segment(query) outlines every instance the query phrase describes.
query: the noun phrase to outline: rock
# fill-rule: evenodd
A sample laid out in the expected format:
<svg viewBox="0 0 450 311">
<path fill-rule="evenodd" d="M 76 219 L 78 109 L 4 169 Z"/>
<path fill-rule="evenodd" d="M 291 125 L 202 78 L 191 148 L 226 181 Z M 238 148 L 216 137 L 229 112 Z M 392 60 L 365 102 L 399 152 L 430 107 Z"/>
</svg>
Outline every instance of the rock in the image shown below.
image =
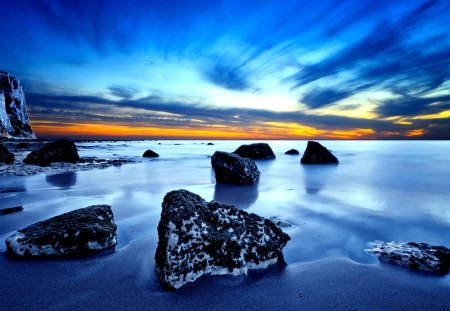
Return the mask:
<svg viewBox="0 0 450 311">
<path fill-rule="evenodd" d="M 0 215 L 4 215 L 13 213 L 18 212 L 23 210 L 23 207 L 21 206 L 17 206 L 13 207 L 0 209 Z"/>
<path fill-rule="evenodd" d="M 273 216 L 269 218 L 272 222 L 280 228 L 283 229 L 292 227 L 292 224 L 279 218 L 275 216 Z"/>
<path fill-rule="evenodd" d="M 7 252 L 10 254 L 23 257 L 40 256 L 60 256 L 85 254 L 109 248 L 115 245 L 117 240 L 116 235 L 116 227 L 112 211 L 110 205 L 95 205 L 75 210 L 34 224 L 18 231 L 6 239 Z"/>
<path fill-rule="evenodd" d="M 326 148 L 319 143 L 314 141 L 308 141 L 307 147 L 301 159 L 301 164 L 338 164 L 339 162 L 337 158 Z"/>
<path fill-rule="evenodd" d="M 215 145 L 214 144 L 210 142 L 206 144 L 208 145 L 209 146 Z"/>
<path fill-rule="evenodd" d="M 0 163 L 13 164 L 15 159 L 14 154 L 9 151 L 4 145 L 0 143 Z"/>
<path fill-rule="evenodd" d="M 35 139 L 36 137 L 30 125 L 29 119 L 26 107 L 25 96 L 20 81 L 15 77 L 10 76 L 7 72 L 0 71 L 0 137 L 15 138 L 28 138 Z"/>
<path fill-rule="evenodd" d="M 256 143 L 247 145 L 242 145 L 233 152 L 244 158 L 249 158 L 255 160 L 264 160 L 275 159 L 276 157 L 271 148 L 267 143 Z"/>
<path fill-rule="evenodd" d="M 66 139 L 62 139 L 48 143 L 41 148 L 32 152 L 25 158 L 23 162 L 27 164 L 33 164 L 43 166 L 49 165 L 54 162 L 64 162 L 75 163 L 80 160 L 75 144 L 71 141 Z"/>
<path fill-rule="evenodd" d="M 375 254 L 381 262 L 388 263 L 405 267 L 412 269 L 419 270 L 436 274 L 445 274 L 449 273 L 450 259 L 450 249 L 443 246 L 434 246 L 424 243 L 394 241 L 390 242 L 386 242 L 374 243 L 370 249 L 366 250 L 367 252 Z"/>
<path fill-rule="evenodd" d="M 199 196 L 186 190 L 178 190 L 167 193 L 162 204 L 161 218 L 158 227 L 158 233 L 159 239 L 155 257 L 157 274 L 161 282 L 168 287 L 179 288 L 188 282 L 192 282 L 201 276 L 207 274 L 217 275 L 228 274 L 235 275 L 246 274 L 248 269 L 254 269 L 265 268 L 282 258 L 282 249 L 291 238 L 271 221 L 257 215 L 240 210 L 231 205 L 221 203 L 214 201 L 208 203 Z"/>
<path fill-rule="evenodd" d="M 22 142 L 17 144 L 17 148 L 22 149 L 26 149 L 30 147 L 30 144 L 25 142 Z"/>
<path fill-rule="evenodd" d="M 156 157 L 160 157 L 158 156 L 160 155 L 155 152 L 151 150 L 146 150 L 143 155 L 143 157 L 151 157 L 149 158 Z"/>
<path fill-rule="evenodd" d="M 216 151 L 211 159 L 211 163 L 214 170 L 217 183 L 240 184 L 255 184 L 259 182 L 260 173 L 256 165 L 252 160 L 247 158 L 243 158 L 238 155 L 226 152 Z"/>
<path fill-rule="evenodd" d="M 295 149 L 291 149 L 287 151 L 286 150 L 285 154 L 290 155 L 299 155 L 299 151 Z"/>
</svg>

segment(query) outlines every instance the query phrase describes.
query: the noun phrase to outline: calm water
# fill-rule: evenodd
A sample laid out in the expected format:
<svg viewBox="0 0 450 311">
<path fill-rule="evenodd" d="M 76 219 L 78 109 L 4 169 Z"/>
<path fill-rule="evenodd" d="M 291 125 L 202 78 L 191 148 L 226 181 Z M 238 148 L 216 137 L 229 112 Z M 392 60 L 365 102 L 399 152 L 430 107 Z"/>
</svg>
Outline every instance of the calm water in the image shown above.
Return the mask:
<svg viewBox="0 0 450 311">
<path fill-rule="evenodd" d="M 328 257 L 347 257 L 359 263 L 372 263 L 377 261 L 363 252 L 368 242 L 376 240 L 388 241 L 393 240 L 422 241 L 450 247 L 450 141 L 322 141 L 340 160 L 339 166 L 301 166 L 299 156 L 283 155 L 286 150 L 296 148 L 302 153 L 306 146 L 306 141 L 269 141 L 277 160 L 256 162 L 262 174 L 259 185 L 239 187 L 216 185 L 209 158 L 216 150 L 233 151 L 244 141 L 214 141 L 214 147 L 200 141 L 141 141 L 136 142 L 78 143 L 80 156 L 117 157 L 129 157 L 143 162 L 115 167 L 51 175 L 40 175 L 24 177 L 0 177 L 0 208 L 23 205 L 23 212 L 0 217 L 0 251 L 5 252 L 4 239 L 14 231 L 38 221 L 74 209 L 96 204 L 111 204 L 118 225 L 119 243 L 117 250 L 124 248 L 132 241 L 143 237 L 150 238 L 156 250 L 157 228 L 163 197 L 168 191 L 183 188 L 199 194 L 206 199 L 226 202 L 266 217 L 277 216 L 294 224 L 287 232 L 292 239 L 284 250 L 286 263 L 310 261 Z M 147 149 L 152 149 L 161 155 L 159 159 L 142 159 L 141 155 Z M 2 188 L 18 188 L 18 192 L 1 192 Z"/>
</svg>

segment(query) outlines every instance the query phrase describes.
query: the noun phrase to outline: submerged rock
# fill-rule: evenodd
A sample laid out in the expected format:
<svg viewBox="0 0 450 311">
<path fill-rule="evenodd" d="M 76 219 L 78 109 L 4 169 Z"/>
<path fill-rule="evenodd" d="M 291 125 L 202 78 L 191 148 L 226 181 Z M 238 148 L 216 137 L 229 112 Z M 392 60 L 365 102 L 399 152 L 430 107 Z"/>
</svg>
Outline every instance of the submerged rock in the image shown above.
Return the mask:
<svg viewBox="0 0 450 311">
<path fill-rule="evenodd" d="M 374 243 L 370 249 L 366 250 L 367 252 L 375 254 L 380 261 L 413 269 L 438 274 L 445 274 L 449 273 L 450 259 L 450 249 L 443 246 L 434 246 L 424 243 L 394 241 L 388 242 Z"/>
<path fill-rule="evenodd" d="M 143 157 L 160 157 L 158 156 L 160 155 L 155 152 L 151 150 L 146 150 L 143 155 Z"/>
<path fill-rule="evenodd" d="M 247 158 L 243 158 L 238 155 L 231 153 L 216 151 L 211 159 L 211 163 L 214 170 L 217 183 L 240 184 L 255 184 L 259 182 L 260 173 L 256 165 L 252 160 Z"/>
<path fill-rule="evenodd" d="M 272 222 L 280 228 L 282 229 L 291 228 L 293 225 L 290 223 L 277 217 L 278 216 L 273 216 L 269 218 Z"/>
<path fill-rule="evenodd" d="M 192 282 L 204 274 L 220 275 L 225 274 L 239 275 L 246 274 L 248 269 L 265 268 L 274 263 L 282 256 L 281 251 L 291 238 L 271 221 L 257 215 L 240 210 L 231 205 L 221 203 L 214 201 L 208 203 L 198 195 L 185 190 L 178 190 L 167 193 L 162 204 L 161 218 L 158 227 L 159 241 L 155 256 L 157 273 L 159 278 L 164 285 L 175 288 L 179 288 L 188 282 Z"/>
<path fill-rule="evenodd" d="M 14 163 L 14 158 L 15 160 L 14 154 L 9 151 L 4 145 L 0 143 L 0 163 L 3 163 L 10 164 Z"/>
<path fill-rule="evenodd" d="M 295 149 L 291 149 L 287 151 L 286 150 L 285 154 L 290 155 L 299 155 L 299 151 Z"/>
<path fill-rule="evenodd" d="M 276 157 L 271 148 L 267 143 L 253 143 L 255 144 L 242 145 L 233 152 L 244 158 L 249 158 L 253 160 L 264 160 L 275 159 Z"/>
<path fill-rule="evenodd" d="M 301 159 L 301 164 L 338 164 L 339 162 L 337 158 L 326 148 L 319 143 L 314 141 L 308 141 L 307 147 Z"/>
<path fill-rule="evenodd" d="M 76 145 L 72 141 L 65 139 L 61 139 L 48 143 L 41 148 L 37 150 L 31 152 L 23 161 L 24 163 L 29 164 L 33 164 L 43 166 L 49 165 L 54 162 L 64 162 L 75 163 L 80 160 L 77 150 Z"/>
<path fill-rule="evenodd" d="M 21 206 L 17 206 L 13 207 L 0 209 L 0 215 L 4 215 L 13 213 L 18 212 L 23 210 L 23 207 Z"/>
<path fill-rule="evenodd" d="M 116 244 L 116 227 L 112 211 L 110 205 L 94 205 L 88 207 L 75 210 L 34 224 L 18 231 L 6 239 L 7 252 L 14 255 L 26 257 L 37 256 L 50 256 L 65 255 L 84 254 L 112 247 Z"/>
</svg>

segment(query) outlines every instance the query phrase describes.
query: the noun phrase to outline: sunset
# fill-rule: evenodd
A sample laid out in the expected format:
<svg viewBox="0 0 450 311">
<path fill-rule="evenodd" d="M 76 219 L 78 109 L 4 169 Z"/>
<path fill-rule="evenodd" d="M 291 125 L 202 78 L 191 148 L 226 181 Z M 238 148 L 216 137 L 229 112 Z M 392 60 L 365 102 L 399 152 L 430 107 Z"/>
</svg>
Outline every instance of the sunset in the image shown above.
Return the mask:
<svg viewBox="0 0 450 311">
<path fill-rule="evenodd" d="M 450 310 L 450 0 L 0 0 L 0 311 L 32 310 L 271 311 Z"/>
<path fill-rule="evenodd" d="M 276 1 L 92 1 L 20 1 L 2 2 L 0 68 L 21 79 L 25 93 L 31 122 L 38 137 L 72 136 L 120 138 L 126 136 L 139 138 L 146 137 L 307 139 L 313 136 L 324 139 L 450 139 L 450 49 L 448 16 L 450 5 L 447 1 L 383 1 L 373 2 L 347 1 L 337 6 L 331 1 L 285 1 L 282 6 Z"/>
</svg>

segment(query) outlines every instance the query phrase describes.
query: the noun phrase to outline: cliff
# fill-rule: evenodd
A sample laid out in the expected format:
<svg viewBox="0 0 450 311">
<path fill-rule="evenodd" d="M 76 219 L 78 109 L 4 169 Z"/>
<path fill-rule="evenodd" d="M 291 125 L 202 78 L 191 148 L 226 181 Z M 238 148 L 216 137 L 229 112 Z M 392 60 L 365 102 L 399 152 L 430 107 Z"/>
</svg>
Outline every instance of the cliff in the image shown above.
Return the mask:
<svg viewBox="0 0 450 311">
<path fill-rule="evenodd" d="M 32 139 L 36 137 L 30 125 L 29 119 L 26 107 L 25 96 L 18 78 L 10 76 L 7 72 L 0 71 L 0 137 L 15 138 L 27 138 Z"/>
</svg>

